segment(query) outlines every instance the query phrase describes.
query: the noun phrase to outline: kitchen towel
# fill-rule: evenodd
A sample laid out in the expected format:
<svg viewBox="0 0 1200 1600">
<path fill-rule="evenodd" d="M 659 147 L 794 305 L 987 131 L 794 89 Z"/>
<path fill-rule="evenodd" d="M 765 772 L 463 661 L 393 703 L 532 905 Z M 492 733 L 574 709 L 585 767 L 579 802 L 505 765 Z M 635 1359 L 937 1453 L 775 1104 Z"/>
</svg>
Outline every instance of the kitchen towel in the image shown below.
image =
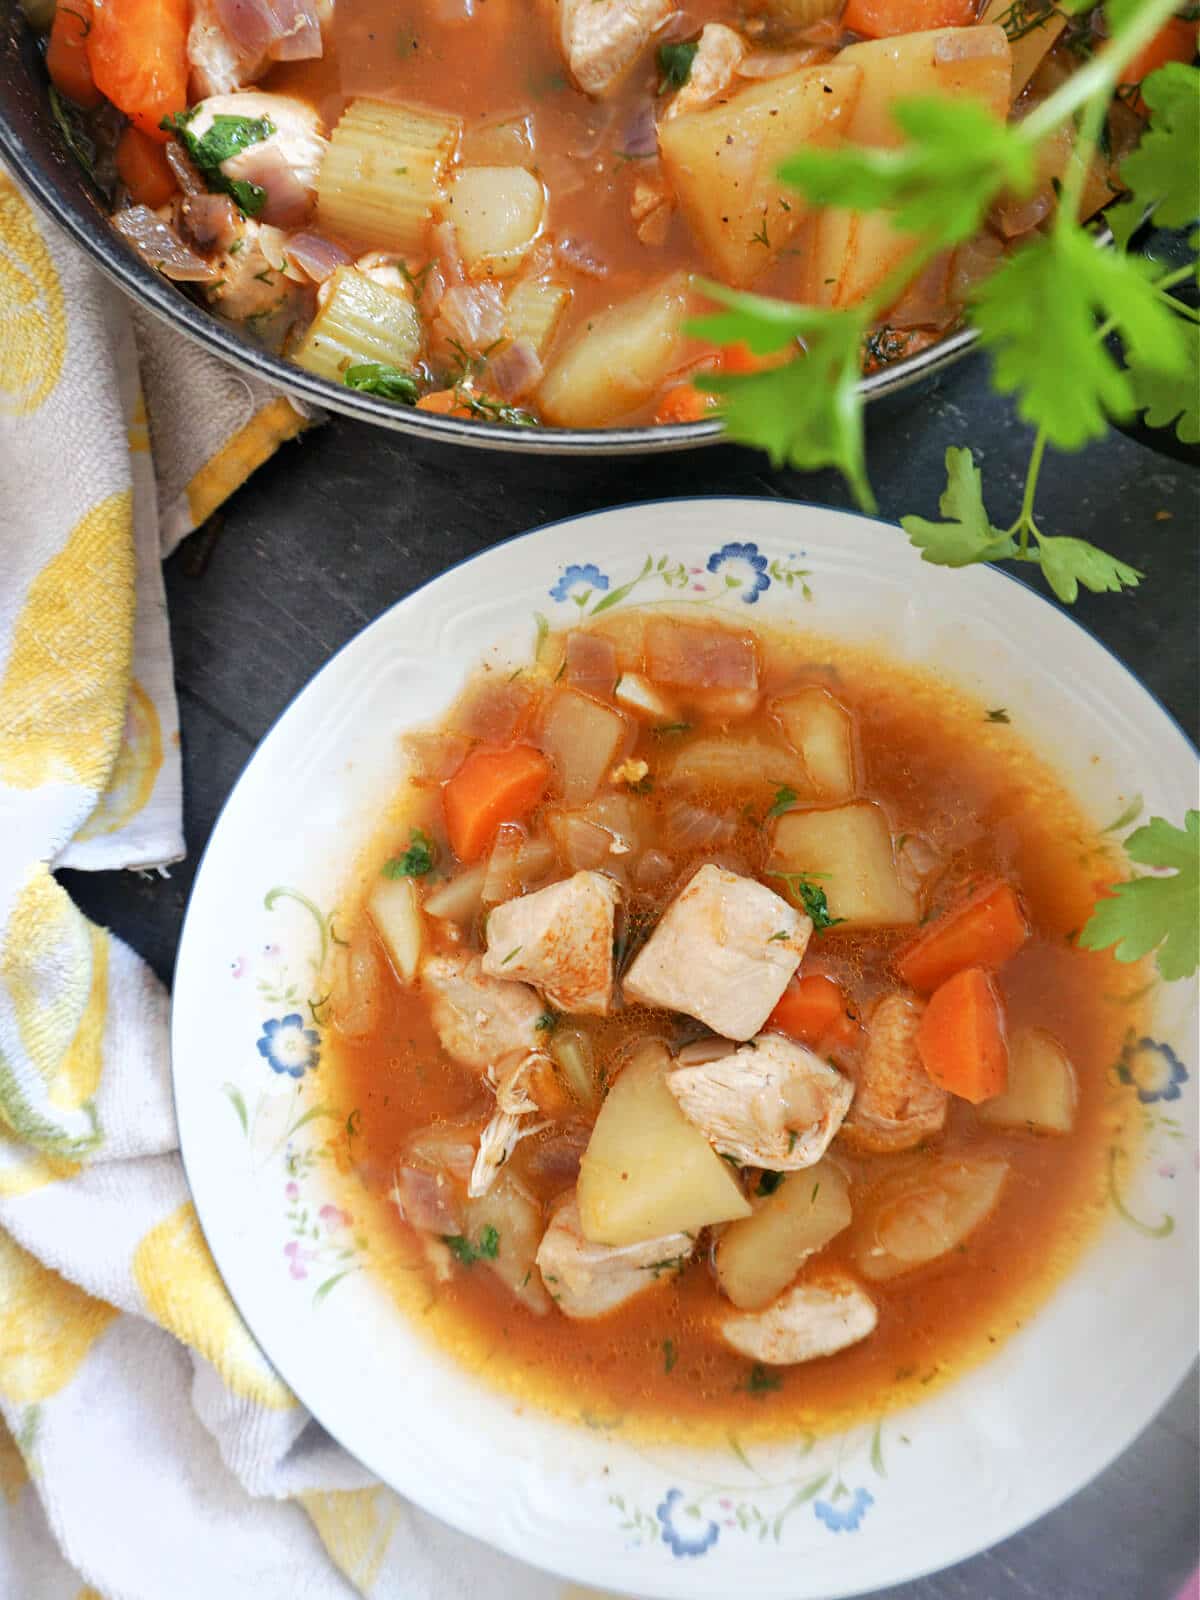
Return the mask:
<svg viewBox="0 0 1200 1600">
<path fill-rule="evenodd" d="M 0 172 L 0 1463 L 0 1596 L 34 1600 L 295 1600 L 370 1597 L 561 1600 L 564 1586 L 447 1529 L 377 1484 L 311 1421 L 258 1350 L 225 1292 L 198 1227 L 183 1175 L 169 1083 L 166 992 L 132 950 L 81 915 L 53 876 L 56 866 L 164 868 L 182 853 L 178 731 L 160 559 L 307 419 L 286 399 L 244 379 L 132 309 Z"/>
</svg>

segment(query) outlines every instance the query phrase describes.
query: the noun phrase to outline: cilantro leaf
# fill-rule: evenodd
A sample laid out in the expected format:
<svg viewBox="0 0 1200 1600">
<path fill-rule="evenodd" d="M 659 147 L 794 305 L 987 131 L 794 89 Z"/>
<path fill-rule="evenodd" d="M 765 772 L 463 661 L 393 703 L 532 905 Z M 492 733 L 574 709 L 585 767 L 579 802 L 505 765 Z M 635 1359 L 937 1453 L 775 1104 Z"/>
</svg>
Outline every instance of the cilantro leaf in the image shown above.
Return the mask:
<svg viewBox="0 0 1200 1600">
<path fill-rule="evenodd" d="M 830 917 L 825 890 L 801 873 L 767 872 L 767 876 L 783 880 L 788 891 L 800 904 L 812 922 L 814 932 L 820 933 L 843 922 L 846 919 Z"/>
<path fill-rule="evenodd" d="M 921 550 L 923 560 L 933 564 L 958 567 L 985 560 L 1000 559 L 1015 554 L 1016 547 L 1010 535 L 992 525 L 983 502 L 981 474 L 969 449 L 950 447 L 945 454 L 947 485 L 939 500 L 939 509 L 947 520 L 939 523 L 915 516 L 901 517 L 901 525 L 915 547 Z"/>
<path fill-rule="evenodd" d="M 775 467 L 787 465 L 806 471 L 833 465 L 843 473 L 862 509 L 875 510 L 875 502 L 866 475 L 861 404 L 857 391 L 860 375 L 860 346 L 866 330 L 861 311 L 834 312 L 733 291 L 705 280 L 699 285 L 703 293 L 729 308 L 724 312 L 692 319 L 687 331 L 723 344 L 743 340 L 756 355 L 783 349 L 802 336 L 806 352 L 785 365 L 750 374 L 703 374 L 695 385 L 722 398 L 721 412 L 728 438 L 765 449 Z"/>
<path fill-rule="evenodd" d="M 487 1225 L 481 1230 L 475 1245 L 464 1235 L 444 1235 L 443 1240 L 457 1260 L 464 1265 L 471 1266 L 480 1259 L 495 1260 L 498 1256 L 500 1237 L 498 1230 L 493 1225 Z"/>
<path fill-rule="evenodd" d="M 415 405 L 419 395 L 418 384 L 413 375 L 393 366 L 374 362 L 353 364 L 343 372 L 343 381 L 346 386 L 359 391 L 378 395 L 384 398 L 408 405 Z"/>
<path fill-rule="evenodd" d="M 1132 192 L 1137 211 L 1154 207 L 1158 224 L 1183 227 L 1200 215 L 1200 162 L 1196 161 L 1200 143 L 1200 69 L 1173 62 L 1148 75 L 1140 91 L 1153 116 L 1138 145 L 1121 166 L 1120 176 Z"/>
<path fill-rule="evenodd" d="M 426 876 L 433 868 L 437 854 L 437 848 L 433 841 L 419 829 L 413 828 L 410 833 L 410 842 L 408 847 L 400 856 L 392 858 L 385 862 L 381 870 L 381 875 L 391 879 Z"/>
<path fill-rule="evenodd" d="M 1152 427 L 1166 427 L 1174 423 L 1177 437 L 1184 443 L 1200 443 L 1200 325 L 1180 318 L 1179 334 L 1187 353 L 1187 366 L 1181 374 L 1165 374 L 1131 362 L 1129 368 L 1136 409 L 1145 411 L 1145 422 Z"/>
<path fill-rule="evenodd" d="M 994 353 L 993 383 L 1001 392 L 1017 394 L 1017 410 L 1023 419 L 1043 429 L 1050 443 L 1071 450 L 1106 432 L 1106 415 L 1128 416 L 1133 408 L 1132 384 L 1097 334 L 1097 316 L 1104 316 L 1124 337 L 1132 358 L 1162 372 L 1180 372 L 1184 362 L 1172 315 L 1157 296 L 1140 262 L 1096 247 L 1088 234 L 1069 226 L 1032 241 L 1003 262 L 979 288 L 973 314 L 984 344 Z"/>
<path fill-rule="evenodd" d="M 1006 186 L 1023 195 L 1032 186 L 1033 150 L 1011 129 L 974 100 L 955 101 L 931 97 L 901 100 L 890 111 L 907 140 L 900 148 L 882 149 L 850 145 L 802 150 L 779 167 L 780 178 L 801 190 L 812 203 L 864 210 L 894 209 L 896 228 L 933 236 L 948 246 L 975 234 L 994 196 Z"/>
<path fill-rule="evenodd" d="M 783 785 L 777 791 L 773 803 L 766 813 L 766 818 L 773 818 L 782 815 L 792 807 L 798 798 L 797 791 L 788 785 Z"/>
<path fill-rule="evenodd" d="M 1119 592 L 1124 588 L 1135 588 L 1144 574 L 1087 542 L 1071 537 L 1053 537 L 1037 534 L 1042 569 L 1047 581 L 1060 600 L 1067 604 L 1075 603 L 1080 585 L 1094 593 Z"/>
<path fill-rule="evenodd" d="M 664 44 L 659 45 L 656 55 L 660 78 L 657 92 L 661 95 L 685 85 L 689 79 L 694 59 L 698 49 L 698 40 Z"/>
<path fill-rule="evenodd" d="M 1113 886 L 1109 898 L 1098 901 L 1077 942 L 1082 948 L 1096 950 L 1113 947 L 1117 961 L 1134 962 L 1154 949 L 1160 975 L 1169 982 L 1191 976 L 1200 964 L 1200 810 L 1188 810 L 1183 831 L 1157 816 L 1131 834 L 1124 845 L 1129 858 L 1140 865 L 1170 870 L 1170 876 L 1142 876 Z"/>
<path fill-rule="evenodd" d="M 251 118 L 228 114 L 216 114 L 202 137 L 198 138 L 190 128 L 200 108 L 165 116 L 159 126 L 174 134 L 211 189 L 228 193 L 247 216 L 256 217 L 266 204 L 266 189 L 249 181 L 228 178 L 222 169 L 222 164 L 248 147 L 268 139 L 278 131 L 268 117 Z"/>
</svg>

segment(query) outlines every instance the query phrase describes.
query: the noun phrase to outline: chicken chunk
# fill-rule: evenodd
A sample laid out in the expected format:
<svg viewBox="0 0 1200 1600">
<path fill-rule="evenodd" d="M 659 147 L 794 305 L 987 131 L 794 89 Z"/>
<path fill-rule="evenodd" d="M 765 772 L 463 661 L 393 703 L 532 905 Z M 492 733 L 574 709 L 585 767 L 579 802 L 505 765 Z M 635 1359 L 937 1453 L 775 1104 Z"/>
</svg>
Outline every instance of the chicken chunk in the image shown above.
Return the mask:
<svg viewBox="0 0 1200 1600">
<path fill-rule="evenodd" d="M 828 1356 L 866 1338 L 874 1330 L 879 1316 L 873 1301 L 851 1276 L 831 1271 L 814 1280 L 797 1283 L 761 1312 L 726 1317 L 719 1326 L 723 1338 L 734 1350 L 752 1360 L 769 1365 L 789 1365 Z"/>
<path fill-rule="evenodd" d="M 195 0 L 186 46 L 192 99 L 227 93 L 257 80 L 275 60 L 318 59 L 323 53 L 323 34 L 332 20 L 332 0 Z"/>
<path fill-rule="evenodd" d="M 943 1128 L 950 1096 L 927 1076 L 916 1046 L 916 1035 L 925 1004 L 912 996 L 898 992 L 886 996 L 874 1007 L 867 1024 L 867 1044 L 857 1072 L 857 1086 L 854 1104 L 841 1129 L 840 1139 L 848 1148 L 867 1153 L 889 1153 L 910 1148 Z"/>
<path fill-rule="evenodd" d="M 583 1236 L 577 1202 L 573 1193 L 556 1211 L 538 1249 L 537 1261 L 544 1283 L 565 1316 L 584 1319 L 601 1316 L 651 1287 L 659 1278 L 683 1265 L 694 1253 L 695 1241 L 689 1233 L 676 1233 L 631 1245 L 616 1247 L 590 1243 Z"/>
<path fill-rule="evenodd" d="M 762 1027 L 804 955 L 812 930 L 812 921 L 762 884 L 706 863 L 668 907 L 649 940 L 631 966 L 623 985 L 626 999 L 684 1013 L 702 1021 L 715 1032 L 740 1041 L 751 1039 Z"/>
<path fill-rule="evenodd" d="M 675 206 L 673 191 L 662 173 L 656 172 L 649 175 L 636 177 L 630 203 L 630 214 L 636 235 L 643 244 L 656 248 L 666 242 Z"/>
<path fill-rule="evenodd" d="M 227 181 L 254 185 L 265 193 L 261 208 L 256 213 L 259 221 L 288 230 L 300 227 L 313 207 L 318 177 L 327 147 L 323 123 L 315 110 L 300 99 L 287 95 L 255 91 L 211 96 L 203 100 L 187 118 L 187 132 L 195 141 L 203 141 L 219 118 L 267 122 L 271 130 L 266 137 L 247 142 L 220 163 L 220 171 Z"/>
<path fill-rule="evenodd" d="M 545 1127 L 545 1123 L 530 1124 L 527 1119 L 539 1108 L 532 1091 L 535 1077 L 546 1071 L 553 1076 L 553 1063 L 540 1052 L 532 1052 L 522 1057 L 515 1057 L 495 1072 L 496 1111 L 483 1130 L 468 1185 L 468 1194 L 474 1199 L 486 1194 L 521 1139 Z"/>
<path fill-rule="evenodd" d="M 753 1165 L 776 1171 L 795 1171 L 812 1165 L 821 1158 L 845 1117 L 855 1089 L 850 1081 L 803 1046 L 777 1034 L 763 1034 L 731 1054 L 696 1065 L 680 1066 L 667 1074 L 667 1084 L 687 1119 L 702 1131 L 719 1154 L 731 1157 L 741 1165 Z"/>
<path fill-rule="evenodd" d="M 672 0 L 554 0 L 557 39 L 566 66 L 581 91 L 600 98 L 616 86 L 673 12 Z"/>
<path fill-rule="evenodd" d="M 584 870 L 566 880 L 498 905 L 490 914 L 487 925 L 488 948 L 482 960 L 483 971 L 493 977 L 521 980 L 538 986 L 554 1006 L 565 1012 L 607 1015 L 612 1006 L 614 913 L 620 890 L 614 882 L 597 872 Z"/>
<path fill-rule="evenodd" d="M 516 1052 L 527 1054 L 537 1050 L 540 1038 L 536 1025 L 544 1010 L 535 992 L 523 983 L 488 977 L 477 956 L 456 953 L 452 955 L 433 954 L 423 961 L 418 979 L 429 998 L 432 1018 L 444 1050 L 464 1065 L 484 1073 Z"/>
<path fill-rule="evenodd" d="M 242 219 L 220 255 L 216 259 L 219 275 L 205 291 L 209 305 L 224 318 L 246 324 L 260 342 L 272 348 L 280 347 L 295 324 L 311 315 L 312 295 L 289 277 L 283 246 L 284 235 L 280 229 L 249 219 Z"/>
<path fill-rule="evenodd" d="M 737 32 L 721 23 L 707 23 L 702 30 L 687 80 L 673 97 L 666 111 L 664 120 L 705 107 L 729 88 L 747 51 L 746 43 Z"/>
</svg>

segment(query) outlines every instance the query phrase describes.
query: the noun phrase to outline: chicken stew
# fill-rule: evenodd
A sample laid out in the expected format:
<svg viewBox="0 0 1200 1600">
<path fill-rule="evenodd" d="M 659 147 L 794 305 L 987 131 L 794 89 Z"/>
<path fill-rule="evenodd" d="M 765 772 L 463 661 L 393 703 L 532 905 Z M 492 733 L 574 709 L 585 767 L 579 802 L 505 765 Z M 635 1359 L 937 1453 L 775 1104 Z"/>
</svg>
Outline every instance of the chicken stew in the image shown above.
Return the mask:
<svg viewBox="0 0 1200 1600">
<path fill-rule="evenodd" d="M 1072 944 L 1093 899 L 1097 842 L 1071 802 L 1005 721 L 910 670 L 791 632 L 737 630 L 658 610 L 629 610 L 543 640 L 536 662 L 514 673 L 480 670 L 441 726 L 408 737 L 409 774 L 367 861 L 361 894 L 335 948 L 327 1014 L 341 1094 L 355 1108 L 345 1164 L 369 1195 L 391 1244 L 389 1276 L 435 1337 L 493 1380 L 544 1405 L 653 1429 L 814 1427 L 909 1400 L 987 1354 L 1029 1314 L 1075 1257 L 1097 1217 L 1113 1116 L 1104 1079 L 1130 1017 L 1099 1002 L 1111 961 Z"/>
</svg>

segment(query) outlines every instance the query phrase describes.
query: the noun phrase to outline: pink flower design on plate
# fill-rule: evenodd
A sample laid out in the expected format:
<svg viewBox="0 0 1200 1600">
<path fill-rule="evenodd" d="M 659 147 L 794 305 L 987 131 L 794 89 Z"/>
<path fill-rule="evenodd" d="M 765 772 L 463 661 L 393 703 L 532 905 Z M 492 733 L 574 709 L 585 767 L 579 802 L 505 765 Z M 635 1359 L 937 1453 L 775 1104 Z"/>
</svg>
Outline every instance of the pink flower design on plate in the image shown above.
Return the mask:
<svg viewBox="0 0 1200 1600">
<path fill-rule="evenodd" d="M 353 1220 L 351 1214 L 332 1204 L 326 1204 L 321 1207 L 318 1213 L 319 1218 L 330 1230 L 348 1226 Z"/>
<path fill-rule="evenodd" d="M 239 955 L 231 964 L 231 976 L 235 979 L 239 979 L 244 975 L 246 968 L 246 962 L 244 957 Z"/>
<path fill-rule="evenodd" d="M 299 1197 L 300 1192 L 298 1184 L 293 1181 L 289 1181 L 285 1188 L 285 1196 L 290 1201 L 296 1201 Z"/>
<path fill-rule="evenodd" d="M 302 1279 L 308 1276 L 305 1261 L 313 1259 L 313 1253 L 307 1250 L 298 1241 L 294 1240 L 284 1245 L 284 1255 L 289 1258 L 289 1271 L 291 1276 L 296 1279 Z"/>
</svg>

